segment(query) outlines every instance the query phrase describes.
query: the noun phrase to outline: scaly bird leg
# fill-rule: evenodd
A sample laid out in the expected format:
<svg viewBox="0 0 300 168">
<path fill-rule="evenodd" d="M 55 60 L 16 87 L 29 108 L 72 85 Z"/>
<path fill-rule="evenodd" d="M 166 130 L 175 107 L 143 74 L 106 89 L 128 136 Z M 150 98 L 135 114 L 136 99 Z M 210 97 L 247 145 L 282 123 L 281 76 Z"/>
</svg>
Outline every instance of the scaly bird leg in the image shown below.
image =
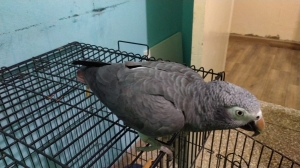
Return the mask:
<svg viewBox="0 0 300 168">
<path fill-rule="evenodd" d="M 143 151 L 148 152 L 146 151 L 160 150 L 164 152 L 168 155 L 168 160 L 172 160 L 173 158 L 173 152 L 172 150 L 173 148 L 169 146 L 163 144 L 159 142 L 152 137 L 150 137 L 138 132 L 139 137 L 145 142 L 150 144 L 150 146 L 144 147 L 137 147 L 136 150 L 139 151 Z"/>
</svg>

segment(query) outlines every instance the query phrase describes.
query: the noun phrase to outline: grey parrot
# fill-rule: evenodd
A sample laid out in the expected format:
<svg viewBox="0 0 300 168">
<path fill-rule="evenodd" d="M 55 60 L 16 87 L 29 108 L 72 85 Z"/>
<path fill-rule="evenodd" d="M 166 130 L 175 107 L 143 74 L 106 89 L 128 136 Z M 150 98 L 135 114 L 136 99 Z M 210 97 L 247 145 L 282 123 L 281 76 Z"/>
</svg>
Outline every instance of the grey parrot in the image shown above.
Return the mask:
<svg viewBox="0 0 300 168">
<path fill-rule="evenodd" d="M 141 147 L 136 150 L 149 151 L 158 149 L 166 153 L 172 157 L 172 150 L 167 146 L 155 140 L 155 138 L 173 134 L 180 131 L 193 132 L 239 128 L 254 131 L 256 136 L 264 129 L 265 125 L 259 102 L 253 94 L 240 87 L 225 81 L 217 81 L 205 82 L 200 75 L 190 68 L 178 63 L 159 61 L 137 62 L 111 63 L 84 61 L 73 61 L 74 65 L 83 65 L 77 72 L 77 79 L 81 82 L 88 85 L 101 102 L 105 104 L 112 112 L 128 126 L 136 130 L 142 140 L 151 144 L 147 147 Z"/>
</svg>

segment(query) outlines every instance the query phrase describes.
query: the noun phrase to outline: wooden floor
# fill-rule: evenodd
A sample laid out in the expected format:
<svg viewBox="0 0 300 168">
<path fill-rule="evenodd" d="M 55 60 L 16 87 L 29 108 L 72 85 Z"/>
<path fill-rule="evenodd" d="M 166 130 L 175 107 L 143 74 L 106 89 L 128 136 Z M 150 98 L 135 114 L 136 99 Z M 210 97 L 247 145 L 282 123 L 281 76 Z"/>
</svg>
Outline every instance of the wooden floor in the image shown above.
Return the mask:
<svg viewBox="0 0 300 168">
<path fill-rule="evenodd" d="M 242 40 L 231 39 L 229 43 L 225 70 L 226 74 L 225 80 L 245 88 L 254 94 L 258 99 L 263 101 L 281 105 L 289 108 L 300 109 L 300 51 L 286 48 L 271 47 L 271 46 L 265 44 Z"/>
</svg>

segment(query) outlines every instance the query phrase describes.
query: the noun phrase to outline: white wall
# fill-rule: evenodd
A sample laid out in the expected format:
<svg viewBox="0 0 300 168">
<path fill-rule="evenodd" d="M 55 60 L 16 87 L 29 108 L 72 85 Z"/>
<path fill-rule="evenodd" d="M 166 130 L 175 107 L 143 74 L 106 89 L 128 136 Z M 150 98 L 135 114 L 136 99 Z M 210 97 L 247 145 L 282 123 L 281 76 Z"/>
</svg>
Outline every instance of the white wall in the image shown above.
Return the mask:
<svg viewBox="0 0 300 168">
<path fill-rule="evenodd" d="M 117 40 L 123 40 L 142 43 L 147 43 L 146 5 L 145 0 L 120 0 L 116 1 L 106 0 L 51 0 L 36 1 L 26 0 L 1 0 L 0 7 L 0 67 L 7 66 L 17 63 L 59 47 L 73 41 L 77 41 L 112 48 L 117 48 Z"/>
<path fill-rule="evenodd" d="M 281 40 L 287 40 L 300 41 L 300 0 L 236 0 L 234 6 L 232 20 L 231 32 L 241 34 L 252 34 L 262 36 L 275 36 L 279 35 Z"/>
<path fill-rule="evenodd" d="M 194 0 L 194 19 L 193 26 L 192 49 L 192 53 L 191 64 L 198 67 L 202 66 L 207 70 L 212 69 L 216 72 L 224 71 L 225 67 L 225 63 L 231 22 L 231 17 L 233 5 L 233 0 L 224 0 L 220 1 L 212 0 Z"/>
</svg>

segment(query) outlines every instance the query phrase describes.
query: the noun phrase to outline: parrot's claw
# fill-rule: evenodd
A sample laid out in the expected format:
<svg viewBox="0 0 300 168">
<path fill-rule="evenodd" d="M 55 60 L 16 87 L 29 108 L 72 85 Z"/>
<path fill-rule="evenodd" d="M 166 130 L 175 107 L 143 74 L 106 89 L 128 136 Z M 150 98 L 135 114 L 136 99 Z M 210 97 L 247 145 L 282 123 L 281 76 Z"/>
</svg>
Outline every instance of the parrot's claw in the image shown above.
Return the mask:
<svg viewBox="0 0 300 168">
<path fill-rule="evenodd" d="M 171 151 L 174 152 L 175 150 L 175 148 L 171 146 L 163 144 L 162 144 L 160 148 L 161 150 L 162 147 L 167 148 Z"/>
<path fill-rule="evenodd" d="M 167 154 L 167 158 L 169 162 L 170 161 L 173 159 L 173 153 L 174 149 L 175 148 L 164 145 L 160 145 L 162 146 L 153 146 L 141 147 L 137 147 L 136 150 L 138 151 L 142 151 L 146 152 L 155 150 L 159 150 Z"/>
<path fill-rule="evenodd" d="M 169 148 L 165 146 L 162 145 L 160 148 L 160 150 L 166 153 L 167 155 L 167 160 L 169 161 L 173 160 L 173 151 Z"/>
</svg>

